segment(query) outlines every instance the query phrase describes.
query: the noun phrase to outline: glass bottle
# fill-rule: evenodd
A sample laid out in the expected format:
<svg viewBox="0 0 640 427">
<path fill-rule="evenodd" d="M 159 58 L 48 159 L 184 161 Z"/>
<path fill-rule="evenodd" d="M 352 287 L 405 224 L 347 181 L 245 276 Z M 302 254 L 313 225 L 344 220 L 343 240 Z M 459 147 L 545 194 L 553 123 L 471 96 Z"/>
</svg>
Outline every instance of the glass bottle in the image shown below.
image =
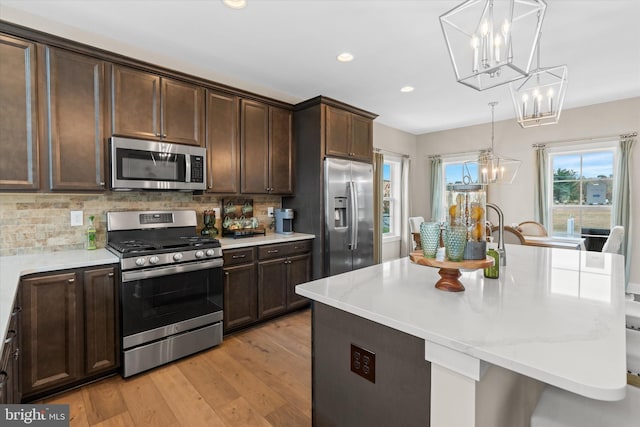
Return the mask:
<svg viewBox="0 0 640 427">
<path fill-rule="evenodd" d="M 489 278 L 495 279 L 499 278 L 499 254 L 497 250 L 497 244 L 492 242 L 488 243 L 488 247 L 487 256 L 488 256 L 494 259 L 494 265 L 490 267 L 484 269 L 484 277 Z"/>
<path fill-rule="evenodd" d="M 86 231 L 86 249 L 89 250 L 94 250 L 97 248 L 96 241 L 96 229 L 94 225 L 94 216 L 92 215 L 93 216 L 89 216 L 89 224 Z"/>
</svg>

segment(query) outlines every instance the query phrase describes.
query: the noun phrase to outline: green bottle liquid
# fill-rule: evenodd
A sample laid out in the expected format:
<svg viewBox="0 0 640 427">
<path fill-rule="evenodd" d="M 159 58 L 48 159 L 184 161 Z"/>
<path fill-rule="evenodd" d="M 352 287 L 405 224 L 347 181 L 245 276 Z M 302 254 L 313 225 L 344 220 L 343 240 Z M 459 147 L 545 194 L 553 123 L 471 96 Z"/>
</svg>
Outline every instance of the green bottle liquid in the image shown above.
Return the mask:
<svg viewBox="0 0 640 427">
<path fill-rule="evenodd" d="M 89 224 L 86 231 L 86 249 L 89 250 L 94 250 L 97 248 L 96 241 L 96 230 L 94 224 L 94 216 L 89 216 Z"/>
<path fill-rule="evenodd" d="M 489 278 L 495 279 L 499 278 L 499 264 L 500 258 L 499 254 L 497 250 L 497 245 L 494 243 L 488 243 L 488 247 L 487 256 L 488 256 L 494 259 L 494 265 L 490 267 L 484 269 L 484 277 Z"/>
</svg>

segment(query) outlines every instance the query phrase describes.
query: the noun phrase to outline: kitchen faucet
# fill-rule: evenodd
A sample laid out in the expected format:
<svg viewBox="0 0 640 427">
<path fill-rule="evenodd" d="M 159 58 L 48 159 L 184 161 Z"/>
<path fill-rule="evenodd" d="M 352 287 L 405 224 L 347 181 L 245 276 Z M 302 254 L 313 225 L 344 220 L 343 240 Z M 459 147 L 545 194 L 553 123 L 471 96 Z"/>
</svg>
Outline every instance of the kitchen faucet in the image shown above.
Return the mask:
<svg viewBox="0 0 640 427">
<path fill-rule="evenodd" d="M 506 252 L 504 246 L 504 216 L 502 210 L 496 205 L 492 203 L 486 203 L 486 207 L 494 209 L 498 216 L 499 225 L 498 223 L 499 230 L 498 239 L 498 251 L 500 258 L 500 266 L 506 266 Z"/>
</svg>

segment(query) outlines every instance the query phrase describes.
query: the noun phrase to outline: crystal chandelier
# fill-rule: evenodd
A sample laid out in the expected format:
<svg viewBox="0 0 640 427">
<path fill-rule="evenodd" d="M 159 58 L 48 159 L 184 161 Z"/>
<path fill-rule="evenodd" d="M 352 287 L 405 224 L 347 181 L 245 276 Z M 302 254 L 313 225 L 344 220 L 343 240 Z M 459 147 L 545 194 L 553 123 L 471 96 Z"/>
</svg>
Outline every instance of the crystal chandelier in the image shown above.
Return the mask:
<svg viewBox="0 0 640 427">
<path fill-rule="evenodd" d="M 544 68 L 540 68 L 540 47 L 538 41 L 537 52 L 537 62 L 536 67 L 527 78 L 509 84 L 518 123 L 524 128 L 558 123 L 562 109 L 566 92 L 568 70 L 566 65 Z"/>
<path fill-rule="evenodd" d="M 546 3 L 542 0 L 468 0 L 440 16 L 440 22 L 456 77 L 457 81 L 480 91 L 526 77 L 529 73 L 535 49 L 546 9 Z"/>
<path fill-rule="evenodd" d="M 517 174 L 521 161 L 513 159 L 497 156 L 494 151 L 494 109 L 498 102 L 494 101 L 488 104 L 491 108 L 492 113 L 491 130 L 491 149 L 488 151 L 482 151 L 479 156 L 478 160 L 473 162 L 467 162 L 470 164 L 477 164 L 477 175 L 478 173 L 477 183 L 482 185 L 495 184 L 511 184 Z"/>
</svg>

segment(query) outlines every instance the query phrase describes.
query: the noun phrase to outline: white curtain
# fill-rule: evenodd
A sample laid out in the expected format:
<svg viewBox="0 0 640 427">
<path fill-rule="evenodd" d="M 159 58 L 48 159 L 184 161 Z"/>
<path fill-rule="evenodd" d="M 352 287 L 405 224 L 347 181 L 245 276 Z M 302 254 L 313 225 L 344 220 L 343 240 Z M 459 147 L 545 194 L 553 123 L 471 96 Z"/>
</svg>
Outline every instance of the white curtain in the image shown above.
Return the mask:
<svg viewBox="0 0 640 427">
<path fill-rule="evenodd" d="M 536 150 L 535 167 L 536 178 L 534 184 L 534 220 L 542 224 L 548 230 L 553 230 L 549 223 L 548 218 L 549 207 L 548 204 L 548 192 L 549 186 L 547 168 L 547 155 L 545 145 L 535 145 Z"/>
<path fill-rule="evenodd" d="M 431 217 L 430 221 L 440 222 L 442 219 L 442 209 L 443 173 L 442 159 L 438 156 L 431 158 Z"/>
<path fill-rule="evenodd" d="M 632 150 L 636 141 L 635 134 L 632 135 L 622 135 L 620 139 L 620 155 L 617 162 L 615 173 L 617 186 L 614 190 L 612 220 L 614 226 L 619 225 L 624 226 L 625 232 L 622 247 L 622 254 L 625 255 L 625 271 L 626 282 L 628 285 L 632 254 L 632 240 L 630 237 L 632 234 L 632 216 L 631 211 L 633 190 L 632 192 Z"/>
<path fill-rule="evenodd" d="M 413 240 L 409 230 L 409 224 L 408 219 L 411 215 L 409 187 L 410 165 L 410 159 L 407 157 L 403 157 L 402 161 L 401 182 L 401 212 L 400 216 L 401 226 L 401 230 L 400 257 L 406 257 L 411 252 Z"/>
</svg>

